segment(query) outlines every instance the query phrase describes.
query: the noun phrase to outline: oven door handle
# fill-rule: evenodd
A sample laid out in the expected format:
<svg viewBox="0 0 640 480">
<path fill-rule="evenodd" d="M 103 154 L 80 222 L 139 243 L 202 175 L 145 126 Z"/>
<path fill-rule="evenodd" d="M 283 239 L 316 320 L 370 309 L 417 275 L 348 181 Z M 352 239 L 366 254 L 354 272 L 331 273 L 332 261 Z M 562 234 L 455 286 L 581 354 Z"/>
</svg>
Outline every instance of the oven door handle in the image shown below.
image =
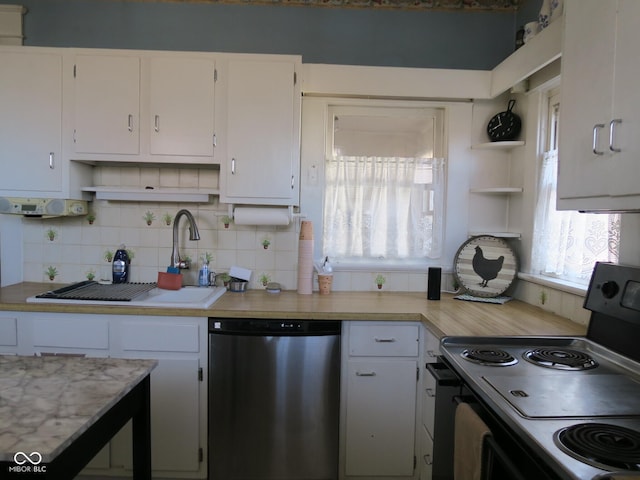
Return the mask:
<svg viewBox="0 0 640 480">
<path fill-rule="evenodd" d="M 497 462 L 501 464 L 509 479 L 514 480 L 526 480 L 519 471 L 515 464 L 511 460 L 501 447 L 497 443 L 492 435 L 487 435 L 484 439 L 484 446 L 482 456 L 481 480 L 489 480 L 492 478 L 493 464 Z"/>
<path fill-rule="evenodd" d="M 453 371 L 446 364 L 442 363 L 427 363 L 426 368 L 430 374 L 434 377 L 436 381 L 438 386 L 454 386 L 452 387 L 460 386 L 462 382 Z"/>
</svg>

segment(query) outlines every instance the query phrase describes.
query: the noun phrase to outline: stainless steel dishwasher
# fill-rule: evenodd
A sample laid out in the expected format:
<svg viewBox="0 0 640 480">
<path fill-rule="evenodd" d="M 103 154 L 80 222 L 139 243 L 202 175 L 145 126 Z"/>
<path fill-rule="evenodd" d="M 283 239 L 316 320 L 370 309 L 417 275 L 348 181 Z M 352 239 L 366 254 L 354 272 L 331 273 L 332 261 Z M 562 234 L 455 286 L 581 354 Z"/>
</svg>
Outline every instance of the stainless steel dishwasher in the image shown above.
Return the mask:
<svg viewBox="0 0 640 480">
<path fill-rule="evenodd" d="M 340 321 L 285 321 L 241 319 L 237 320 L 209 319 L 209 430 L 208 463 L 210 480 L 335 480 L 338 476 L 338 443 L 340 368 Z"/>
</svg>

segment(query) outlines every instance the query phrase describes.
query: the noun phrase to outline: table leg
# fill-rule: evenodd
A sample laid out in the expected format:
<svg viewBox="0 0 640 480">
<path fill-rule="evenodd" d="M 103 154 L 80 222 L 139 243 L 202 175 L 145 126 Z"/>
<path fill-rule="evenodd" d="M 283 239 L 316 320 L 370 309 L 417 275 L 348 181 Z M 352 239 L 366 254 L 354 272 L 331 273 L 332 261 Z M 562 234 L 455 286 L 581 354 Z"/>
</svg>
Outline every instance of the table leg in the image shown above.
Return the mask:
<svg viewBox="0 0 640 480">
<path fill-rule="evenodd" d="M 151 480 L 151 439 L 150 400 L 150 377 L 148 376 L 139 384 L 140 392 L 140 407 L 132 418 L 133 468 L 133 476 L 134 480 Z"/>
</svg>

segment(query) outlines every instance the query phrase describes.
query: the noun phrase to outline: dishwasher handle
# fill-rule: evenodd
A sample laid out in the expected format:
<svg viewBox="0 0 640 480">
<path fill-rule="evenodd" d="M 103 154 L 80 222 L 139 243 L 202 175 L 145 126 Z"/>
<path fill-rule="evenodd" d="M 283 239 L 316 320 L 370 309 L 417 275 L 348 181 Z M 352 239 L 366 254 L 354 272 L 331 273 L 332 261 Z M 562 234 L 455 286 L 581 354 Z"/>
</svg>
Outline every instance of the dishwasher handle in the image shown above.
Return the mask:
<svg viewBox="0 0 640 480">
<path fill-rule="evenodd" d="M 229 319 L 209 318 L 209 333 L 214 334 L 244 335 L 251 336 L 308 336 L 339 335 L 341 331 L 341 322 L 320 320 L 316 321 L 299 320 L 245 319 Z"/>
</svg>

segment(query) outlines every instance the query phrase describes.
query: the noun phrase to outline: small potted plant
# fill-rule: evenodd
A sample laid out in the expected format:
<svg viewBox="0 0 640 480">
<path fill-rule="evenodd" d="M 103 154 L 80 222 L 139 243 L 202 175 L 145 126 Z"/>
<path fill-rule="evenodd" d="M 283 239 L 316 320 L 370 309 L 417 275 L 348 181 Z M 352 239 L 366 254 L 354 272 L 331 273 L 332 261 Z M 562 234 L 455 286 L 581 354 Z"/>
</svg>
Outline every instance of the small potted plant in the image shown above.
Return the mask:
<svg viewBox="0 0 640 480">
<path fill-rule="evenodd" d="M 87 280 L 92 281 L 95 279 L 95 271 L 92 269 L 91 269 L 87 271 L 86 276 Z"/>
<path fill-rule="evenodd" d="M 163 220 L 167 226 L 171 225 L 171 223 L 173 220 L 173 219 L 172 215 L 167 212 L 162 216 Z"/>
<path fill-rule="evenodd" d="M 95 214 L 91 213 L 89 213 L 86 217 L 86 219 L 91 226 L 94 222 L 96 218 Z"/>
<path fill-rule="evenodd" d="M 230 222 L 231 224 L 232 219 L 230 216 L 226 215 L 225 215 L 221 217 L 221 221 L 224 225 L 224 228 L 229 228 Z"/>
<path fill-rule="evenodd" d="M 208 266 L 210 264 L 213 259 L 213 254 L 212 254 L 209 252 L 205 252 L 202 257 L 204 264 L 205 262 Z"/>
<path fill-rule="evenodd" d="M 382 289 L 382 287 L 386 281 L 385 277 L 381 274 L 378 274 L 375 279 L 375 284 L 376 284 L 378 289 Z"/>
<path fill-rule="evenodd" d="M 104 259 L 107 263 L 111 263 L 113 259 L 114 255 L 114 252 L 110 250 L 106 250 L 104 253 L 103 257 Z"/>
<path fill-rule="evenodd" d="M 46 271 L 45 274 L 48 276 L 49 280 L 53 281 L 58 274 L 57 268 L 53 266 L 49 266 Z"/>
<path fill-rule="evenodd" d="M 268 248 L 270 244 L 270 240 L 268 238 L 264 238 L 261 243 L 264 249 L 268 249 Z"/>
<path fill-rule="evenodd" d="M 225 273 L 220 274 L 220 279 L 225 287 L 228 287 L 231 278 L 229 274 L 225 272 Z"/>
<path fill-rule="evenodd" d="M 57 231 L 55 229 L 51 228 L 49 228 L 46 233 L 46 235 L 50 241 L 54 241 L 57 235 Z"/>
<path fill-rule="evenodd" d="M 152 225 L 152 224 L 156 217 L 155 217 L 154 213 L 150 211 L 146 211 L 143 217 L 148 226 Z"/>
<path fill-rule="evenodd" d="M 268 283 L 269 283 L 271 279 L 270 275 L 264 273 L 260 276 L 259 280 L 262 284 L 262 285 L 266 287 Z"/>
<path fill-rule="evenodd" d="M 541 289 L 539 297 L 539 300 L 541 305 L 545 305 L 545 304 L 547 300 L 547 292 L 543 289 Z"/>
</svg>

